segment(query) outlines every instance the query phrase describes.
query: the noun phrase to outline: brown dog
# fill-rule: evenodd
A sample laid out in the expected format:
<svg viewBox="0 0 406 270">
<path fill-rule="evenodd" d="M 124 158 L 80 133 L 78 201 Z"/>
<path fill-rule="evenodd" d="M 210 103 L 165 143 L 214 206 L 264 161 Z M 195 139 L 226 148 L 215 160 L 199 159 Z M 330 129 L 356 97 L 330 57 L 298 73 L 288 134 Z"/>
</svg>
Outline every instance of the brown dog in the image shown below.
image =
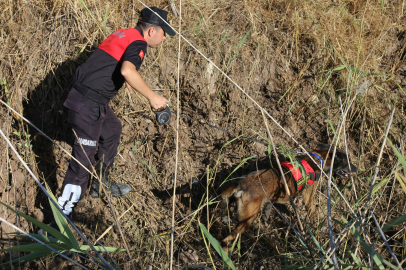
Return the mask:
<svg viewBox="0 0 406 270">
<path fill-rule="evenodd" d="M 286 192 L 283 179 L 278 168 L 277 164 L 273 164 L 273 168 L 257 171 L 250 174 L 240 181 L 229 186 L 222 193 L 223 202 L 224 200 L 227 204 L 230 197 L 234 195 L 237 200 L 238 208 L 238 218 L 239 224 L 235 230 L 222 241 L 227 245 L 236 238 L 237 234 L 241 234 L 246 231 L 255 219 L 262 206 L 269 202 L 268 199 L 273 203 L 289 203 L 289 197 Z M 296 196 L 301 191 L 308 214 L 312 216 L 315 211 L 314 196 L 318 184 L 316 175 L 320 175 L 320 170 L 318 166 L 325 162 L 324 167 L 324 171 L 328 173 L 331 167 L 332 155 L 333 149 L 329 150 L 330 146 L 325 144 L 319 144 L 317 150 L 312 152 L 313 158 L 318 164 L 317 165 L 306 155 L 295 158 L 306 161 L 299 167 L 303 167 L 298 174 L 297 167 L 292 167 L 289 162 L 281 162 L 282 168 L 285 174 L 285 178 L 292 198 Z M 334 161 L 333 172 L 340 177 L 347 177 L 357 171 L 357 168 L 348 161 L 346 153 L 340 150 L 336 150 L 336 155 Z M 269 215 L 271 207 L 267 207 L 266 212 L 264 217 L 266 222 Z M 315 181 L 312 186 L 309 178 L 313 178 Z M 307 174 L 308 169 L 314 173 Z M 301 178 L 296 182 L 294 177 Z M 307 176 L 301 177 L 302 173 Z"/>
</svg>

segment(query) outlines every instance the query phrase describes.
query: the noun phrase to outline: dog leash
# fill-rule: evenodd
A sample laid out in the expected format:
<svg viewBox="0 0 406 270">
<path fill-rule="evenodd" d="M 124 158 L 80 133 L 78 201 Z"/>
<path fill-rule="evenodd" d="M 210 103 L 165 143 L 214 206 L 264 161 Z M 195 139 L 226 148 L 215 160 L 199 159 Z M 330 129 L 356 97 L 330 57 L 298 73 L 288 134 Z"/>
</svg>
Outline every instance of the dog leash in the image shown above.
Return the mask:
<svg viewBox="0 0 406 270">
<path fill-rule="evenodd" d="M 224 129 L 207 123 L 201 122 L 201 121 L 185 115 L 180 113 L 179 114 L 180 116 L 186 119 L 190 120 L 195 121 L 203 125 L 206 125 L 212 128 L 214 128 L 230 134 L 235 136 L 236 135 L 232 132 Z M 243 136 L 241 136 L 242 138 L 255 142 L 268 146 L 268 144 L 258 140 L 251 138 Z M 172 113 L 176 115 L 177 114 L 176 111 L 171 111 Z"/>
<path fill-rule="evenodd" d="M 207 123 L 201 122 L 201 121 L 185 115 L 180 113 L 179 114 L 180 116 L 186 119 L 190 120 L 195 121 L 203 125 L 206 125 L 212 128 L 214 128 L 230 134 L 235 136 L 235 134 L 234 133 L 224 129 Z M 313 156 L 319 160 L 321 164 L 321 168 L 323 168 L 324 163 L 321 157 L 315 153 L 309 152 L 309 155 Z M 268 144 L 258 140 L 251 138 L 243 136 L 241 136 L 242 138 L 268 146 Z M 291 150 L 295 153 L 298 154 L 306 154 L 306 153 L 293 150 Z M 170 112 L 176 115 L 177 115 L 176 111 L 172 111 Z M 169 118 L 170 120 L 170 115 Z"/>
</svg>

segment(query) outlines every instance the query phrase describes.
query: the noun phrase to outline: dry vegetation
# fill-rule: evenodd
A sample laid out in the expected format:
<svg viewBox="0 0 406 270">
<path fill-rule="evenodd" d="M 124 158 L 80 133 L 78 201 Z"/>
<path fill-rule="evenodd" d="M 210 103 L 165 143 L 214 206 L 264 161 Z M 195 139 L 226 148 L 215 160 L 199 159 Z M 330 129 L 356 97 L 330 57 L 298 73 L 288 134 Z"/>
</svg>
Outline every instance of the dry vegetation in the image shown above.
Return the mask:
<svg viewBox="0 0 406 270">
<path fill-rule="evenodd" d="M 347 149 L 350 159 L 359 169 L 358 174 L 348 181 L 332 180 L 337 187 L 331 190 L 333 230 L 335 240 L 342 233 L 335 248 L 340 269 L 359 269 L 360 265 L 378 268 L 380 260 L 372 260 L 366 245 L 393 265 L 398 266 L 379 233 L 370 212 L 361 220 L 369 202 L 380 228 L 405 214 L 406 182 L 401 182 L 405 171 L 385 137 L 391 114 L 395 110 L 387 137 L 404 156 L 406 83 L 406 8 L 404 0 L 389 1 L 341 0 L 332 1 L 248 0 L 235 1 L 213 0 L 183 0 L 181 34 L 215 64 L 261 106 L 301 145 L 310 152 L 318 143 L 335 143 L 338 136 L 338 149 Z M 260 110 L 236 86 L 186 42 L 178 49 L 178 36 L 168 38 L 160 48 L 150 49 L 140 72 L 151 87 L 171 99 L 172 108 L 176 108 L 177 68 L 180 53 L 180 111 L 184 114 L 231 131 L 234 135 L 182 118 L 180 122 L 173 267 L 180 270 L 187 265 L 204 265 L 212 269 L 223 267 L 223 262 L 213 247 L 205 244 L 199 224 L 204 224 L 215 238 L 221 240 L 230 230 L 220 219 L 227 213 L 216 203 L 205 206 L 207 201 L 217 196 L 220 185 L 245 158 L 255 156 L 229 177 L 234 178 L 249 172 L 253 160 L 266 156 L 267 146 L 240 138 L 225 145 L 239 134 L 266 142 L 266 129 Z M 142 6 L 138 1 L 104 1 L 84 0 L 87 10 L 80 0 L 31 0 L 5 0 L 0 3 L 0 62 L 1 100 L 25 117 L 69 152 L 71 136 L 61 106 L 65 91 L 77 66 L 84 62 L 102 40 L 116 29 L 135 26 Z M 175 167 L 176 121 L 165 127 L 157 124 L 145 100 L 122 89 L 111 105 L 123 123 L 123 136 L 113 173 L 114 179 L 132 184 L 134 192 L 125 198 L 112 200 L 134 263 L 139 269 L 168 269 L 170 264 L 170 233 L 172 214 L 172 196 Z M 311 253 L 276 212 L 271 214 L 268 228 L 256 223 L 241 237 L 231 258 L 237 269 L 270 269 L 307 265 L 311 268 L 321 260 L 331 268 L 329 232 L 327 221 L 327 181 L 323 180 L 317 198 L 316 220 L 307 220 L 299 197 L 296 201 L 301 218 L 310 226 L 303 232 L 312 249 Z M 55 194 L 59 192 L 70 157 L 3 104 L 0 108 L 1 130 L 42 183 L 47 182 Z M 20 211 L 46 223 L 52 218 L 46 198 L 3 138 L 1 142 L 0 189 L 1 201 Z M 88 238 L 101 236 L 114 221 L 106 199 L 93 199 L 87 195 L 77 208 L 71 219 Z M 405 224 L 401 222 L 384 232 L 395 257 L 405 266 Z M 17 264 L 21 268 L 33 269 L 74 268 L 71 264 L 49 256 L 43 259 Z M 299 146 L 272 120 L 268 119 L 278 149 L 300 150 Z M 28 232 L 34 232 L 38 229 L 3 206 L 0 210 L 1 217 Z M 1 244 L 3 249 L 26 243 L 7 233 L 16 231 L 2 221 L 1 228 Z M 102 245 L 124 248 L 123 240 L 115 227 L 101 238 Z M 148 0 L 145 4 L 170 10 L 173 28 L 179 30 L 179 23 L 170 6 L 170 1 Z M 130 260 L 125 252 L 111 253 L 120 268 L 131 269 Z M 298 229 L 299 225 L 291 206 L 281 209 L 282 214 Z M 6 263 L 25 254 L 21 252 L 1 254 L 1 262 Z M 84 266 L 94 268 L 87 260 L 75 257 Z M 371 199 L 367 199 L 372 183 L 376 184 Z M 338 127 L 344 116 L 341 110 L 346 111 L 343 130 Z M 358 87 L 368 80 L 367 87 Z"/>
</svg>

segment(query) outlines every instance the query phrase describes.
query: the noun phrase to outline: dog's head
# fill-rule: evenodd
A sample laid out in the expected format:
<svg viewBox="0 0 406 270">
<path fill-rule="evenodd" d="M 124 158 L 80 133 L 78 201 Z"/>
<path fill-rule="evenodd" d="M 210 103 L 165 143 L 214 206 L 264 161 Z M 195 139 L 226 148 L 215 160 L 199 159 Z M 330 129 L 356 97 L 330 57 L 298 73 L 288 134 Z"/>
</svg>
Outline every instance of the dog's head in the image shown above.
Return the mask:
<svg viewBox="0 0 406 270">
<path fill-rule="evenodd" d="M 347 154 L 343 151 L 336 149 L 334 160 L 333 169 L 333 173 L 340 177 L 346 178 L 353 174 L 357 173 L 357 167 L 352 164 L 348 162 Z M 315 152 L 319 153 L 321 157 L 326 163 L 324 169 L 326 172 L 330 170 L 332 164 L 333 156 L 333 152 L 334 148 L 330 149 L 330 145 L 324 144 L 319 144 Z"/>
</svg>

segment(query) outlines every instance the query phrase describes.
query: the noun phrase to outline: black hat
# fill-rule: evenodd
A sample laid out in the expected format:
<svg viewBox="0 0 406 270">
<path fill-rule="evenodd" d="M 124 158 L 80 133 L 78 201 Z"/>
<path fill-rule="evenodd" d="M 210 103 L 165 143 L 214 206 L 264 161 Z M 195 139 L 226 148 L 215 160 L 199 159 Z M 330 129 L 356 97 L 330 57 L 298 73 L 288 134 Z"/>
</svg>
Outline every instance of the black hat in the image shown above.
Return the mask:
<svg viewBox="0 0 406 270">
<path fill-rule="evenodd" d="M 154 25 L 161 27 L 168 35 L 173 36 L 176 34 L 174 30 L 170 27 L 168 21 L 167 23 L 167 18 L 168 12 L 164 10 L 160 9 L 156 7 L 152 7 L 148 8 L 145 8 L 141 11 L 139 21 L 140 22 L 148 23 Z M 157 13 L 160 17 L 156 16 Z"/>
</svg>

